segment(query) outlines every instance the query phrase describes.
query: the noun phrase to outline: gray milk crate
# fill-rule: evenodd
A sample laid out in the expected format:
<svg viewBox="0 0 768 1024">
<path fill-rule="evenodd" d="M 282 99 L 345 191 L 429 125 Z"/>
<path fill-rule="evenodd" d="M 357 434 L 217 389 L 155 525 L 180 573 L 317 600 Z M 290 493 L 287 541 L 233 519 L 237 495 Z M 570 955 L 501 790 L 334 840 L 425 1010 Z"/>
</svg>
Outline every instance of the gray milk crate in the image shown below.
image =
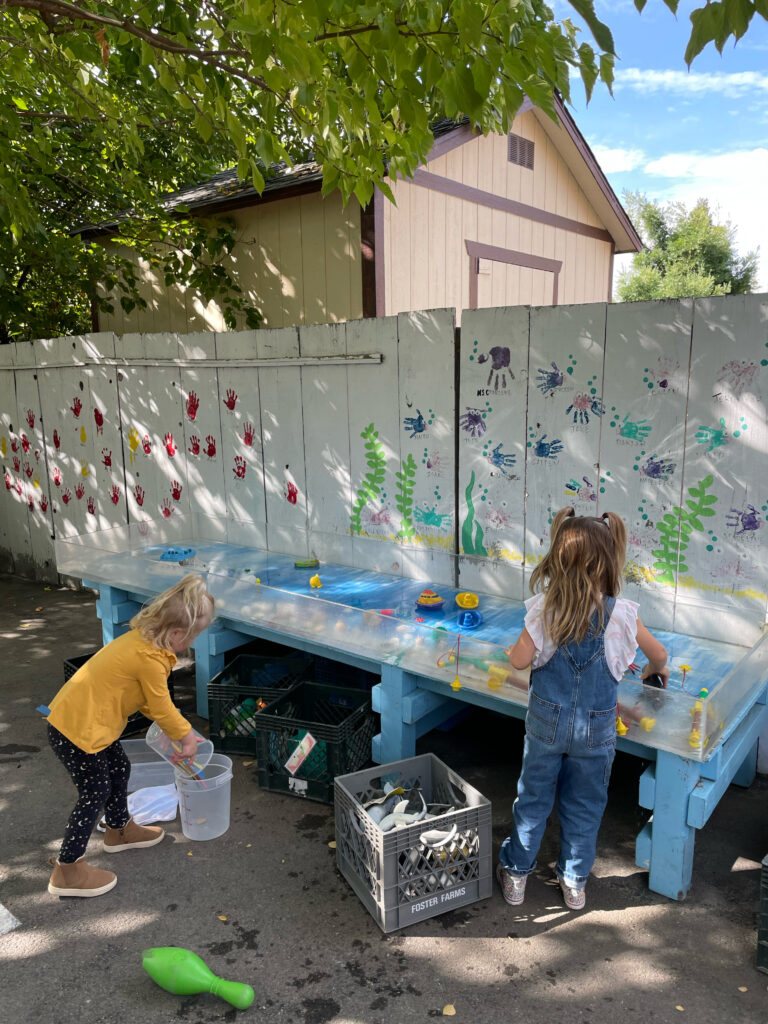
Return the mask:
<svg viewBox="0 0 768 1024">
<path fill-rule="evenodd" d="M 491 896 L 492 888 L 491 843 L 491 802 L 431 753 L 337 777 L 334 789 L 337 866 L 385 934 Z M 414 787 L 420 789 L 426 803 L 445 805 L 446 811 L 430 819 L 382 832 L 363 806 L 383 793 L 385 782 L 403 788 L 405 797 Z"/>
</svg>

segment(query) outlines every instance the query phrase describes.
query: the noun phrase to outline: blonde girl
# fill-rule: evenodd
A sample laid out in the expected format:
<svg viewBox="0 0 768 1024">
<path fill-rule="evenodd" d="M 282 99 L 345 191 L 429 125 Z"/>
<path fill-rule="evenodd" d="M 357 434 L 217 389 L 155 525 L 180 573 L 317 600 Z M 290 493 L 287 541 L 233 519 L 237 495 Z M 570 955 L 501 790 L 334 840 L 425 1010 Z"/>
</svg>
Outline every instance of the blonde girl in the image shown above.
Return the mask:
<svg viewBox="0 0 768 1024">
<path fill-rule="evenodd" d="M 195 755 L 198 742 L 190 724 L 172 704 L 167 681 L 179 653 L 186 649 L 213 620 L 214 604 L 202 578 L 192 573 L 154 599 L 130 621 L 130 630 L 112 641 L 87 661 L 64 685 L 51 702 L 47 728 L 50 745 L 69 773 L 80 795 L 69 818 L 58 859 L 49 861 L 53 867 L 47 891 L 56 896 L 96 897 L 112 889 L 117 881 L 115 873 L 92 867 L 83 859 L 90 835 L 103 807 L 106 825 L 104 849 L 108 854 L 155 845 L 163 840 L 165 830 L 156 826 L 140 826 L 131 819 L 127 807 L 127 785 L 131 767 L 119 741 L 129 716 L 138 710 L 153 720 L 173 739 L 181 741 L 180 759 Z"/>
<path fill-rule="evenodd" d="M 515 669 L 532 667 L 523 761 L 513 813 L 513 830 L 501 847 L 497 876 L 506 902 L 517 907 L 523 902 L 527 877 L 533 871 L 546 824 L 556 799 L 561 832 L 560 853 L 555 870 L 567 908 L 575 910 L 585 907 L 585 886 L 595 858 L 597 836 L 607 800 L 607 788 L 615 754 L 617 683 L 632 662 L 638 645 L 649 660 L 642 677 L 654 672 L 668 678 L 666 650 L 641 624 L 636 603 L 619 598 L 626 548 L 626 531 L 621 517 L 608 511 L 601 517 L 577 516 L 571 506 L 558 512 L 552 524 L 550 549 L 532 574 L 530 584 L 534 596 L 526 602 L 525 627 L 508 655 Z"/>
</svg>

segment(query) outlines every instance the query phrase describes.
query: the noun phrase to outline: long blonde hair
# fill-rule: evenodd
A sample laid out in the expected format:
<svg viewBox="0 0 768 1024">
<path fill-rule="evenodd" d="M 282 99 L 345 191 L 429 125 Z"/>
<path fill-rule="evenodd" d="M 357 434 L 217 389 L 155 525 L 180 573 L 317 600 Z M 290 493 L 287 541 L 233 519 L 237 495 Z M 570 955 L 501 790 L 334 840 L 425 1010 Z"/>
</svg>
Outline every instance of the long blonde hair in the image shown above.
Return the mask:
<svg viewBox="0 0 768 1024">
<path fill-rule="evenodd" d="M 557 512 L 552 525 L 549 551 L 531 574 L 530 587 L 532 593 L 545 592 L 543 613 L 546 632 L 557 647 L 572 641 L 583 642 L 590 630 L 590 622 L 595 608 L 598 613 L 598 628 L 602 630 L 604 622 L 603 596 L 616 597 L 620 593 L 622 573 L 626 557 L 626 530 L 622 518 L 609 511 L 600 517 L 576 516 L 572 506 Z"/>
<path fill-rule="evenodd" d="M 170 647 L 169 637 L 171 632 L 178 629 L 183 629 L 185 638 L 192 634 L 200 618 L 213 611 L 214 600 L 206 589 L 205 582 L 202 577 L 196 574 L 188 574 L 172 587 L 161 593 L 139 611 L 130 621 L 131 628 L 140 630 L 147 640 L 151 641 L 155 646 L 162 649 Z"/>
</svg>

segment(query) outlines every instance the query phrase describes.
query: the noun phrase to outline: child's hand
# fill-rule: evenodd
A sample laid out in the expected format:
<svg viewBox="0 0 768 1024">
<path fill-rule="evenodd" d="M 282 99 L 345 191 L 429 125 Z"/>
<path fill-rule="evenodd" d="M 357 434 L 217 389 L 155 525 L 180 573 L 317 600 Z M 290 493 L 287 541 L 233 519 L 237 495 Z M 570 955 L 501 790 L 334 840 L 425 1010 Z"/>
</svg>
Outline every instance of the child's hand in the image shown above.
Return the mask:
<svg viewBox="0 0 768 1024">
<path fill-rule="evenodd" d="M 175 753 L 170 757 L 173 764 L 193 758 L 196 756 L 198 744 L 203 741 L 195 735 L 195 731 L 191 729 L 181 740 L 181 750 Z"/>
<path fill-rule="evenodd" d="M 641 676 L 641 680 L 645 680 L 650 674 L 658 674 L 661 678 L 664 686 L 666 689 L 670 674 L 670 670 L 668 666 L 658 670 L 654 670 L 648 662 L 644 667 Z"/>
</svg>

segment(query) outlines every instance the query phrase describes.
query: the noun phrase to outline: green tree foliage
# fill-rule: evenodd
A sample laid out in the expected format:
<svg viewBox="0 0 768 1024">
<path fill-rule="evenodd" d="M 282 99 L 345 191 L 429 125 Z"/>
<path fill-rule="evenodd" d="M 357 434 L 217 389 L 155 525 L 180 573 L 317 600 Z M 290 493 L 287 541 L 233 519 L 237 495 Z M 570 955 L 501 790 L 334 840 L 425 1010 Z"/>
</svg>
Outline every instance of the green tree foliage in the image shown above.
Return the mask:
<svg viewBox="0 0 768 1024">
<path fill-rule="evenodd" d="M 709 43 L 713 43 L 721 54 L 726 43 L 732 36 L 735 43 L 746 33 L 754 16 L 768 20 L 768 0 L 708 0 L 703 6 L 694 10 L 690 15 L 692 27 L 684 58 L 689 67 L 695 58 Z M 662 0 L 675 15 L 679 6 L 679 0 Z M 648 0 L 634 0 L 636 9 L 642 13 Z"/>
<path fill-rule="evenodd" d="M 572 0 L 571 6 L 587 26 L 596 45 L 583 41 L 571 20 L 558 21 L 543 0 L 231 0 L 75 0 L 5 0 L 0 9 L 0 232 L 0 340 L 87 328 L 95 280 L 112 282 L 124 306 L 140 301 L 128 262 L 69 233 L 80 224 L 113 222 L 126 209 L 133 213 L 113 233 L 137 254 L 160 261 L 163 276 L 196 289 L 204 299 L 217 297 L 233 320 L 247 309 L 219 259 L 233 241 L 226 231 L 210 231 L 198 221 L 169 219 L 161 201 L 168 193 L 231 165 L 260 190 L 271 167 L 310 156 L 322 165 L 324 195 L 335 189 L 365 204 L 386 175 L 410 175 L 432 147 L 430 124 L 440 117 L 467 117 L 480 131 L 507 130 L 525 95 L 554 117 L 553 91 L 569 100 L 571 72 L 579 73 L 588 97 L 599 80 L 611 88 L 614 54 L 611 32 L 595 15 L 593 0 Z"/>
<path fill-rule="evenodd" d="M 714 223 L 707 200 L 701 199 L 690 211 L 681 203 L 662 204 L 647 199 L 644 194 L 624 192 L 624 204 L 645 240 L 646 248 L 634 256 L 631 268 L 621 273 L 617 289 L 619 300 L 626 301 L 748 293 L 753 289 L 756 280 L 758 256 L 756 251 L 741 257 L 735 252 L 733 227 Z"/>
</svg>

